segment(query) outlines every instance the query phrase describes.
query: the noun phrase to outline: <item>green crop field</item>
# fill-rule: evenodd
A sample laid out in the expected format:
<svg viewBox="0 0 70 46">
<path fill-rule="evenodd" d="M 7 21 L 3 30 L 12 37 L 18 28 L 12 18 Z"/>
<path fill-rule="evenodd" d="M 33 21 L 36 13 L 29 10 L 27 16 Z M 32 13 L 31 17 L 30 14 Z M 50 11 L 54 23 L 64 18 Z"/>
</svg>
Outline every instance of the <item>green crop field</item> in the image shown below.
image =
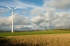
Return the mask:
<svg viewBox="0 0 70 46">
<path fill-rule="evenodd" d="M 33 35 L 46 34 L 59 34 L 66 33 L 70 33 L 70 30 L 62 30 L 56 31 L 58 30 L 52 30 L 54 31 L 48 30 L 50 31 L 40 31 L 28 32 L 12 32 L 14 33 L 8 32 L 0 32 L 0 36 L 14 36 L 27 35 Z"/>
</svg>

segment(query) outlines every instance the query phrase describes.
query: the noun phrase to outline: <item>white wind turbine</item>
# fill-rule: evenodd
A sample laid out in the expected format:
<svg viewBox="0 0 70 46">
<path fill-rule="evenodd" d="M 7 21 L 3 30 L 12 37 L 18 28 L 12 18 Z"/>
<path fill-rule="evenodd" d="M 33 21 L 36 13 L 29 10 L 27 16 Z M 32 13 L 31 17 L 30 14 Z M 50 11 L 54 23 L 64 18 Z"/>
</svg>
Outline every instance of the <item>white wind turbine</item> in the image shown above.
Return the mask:
<svg viewBox="0 0 70 46">
<path fill-rule="evenodd" d="M 12 31 L 11 31 L 13 34 L 13 20 L 14 10 L 20 7 L 17 7 L 13 9 L 8 6 L 5 6 L 12 11 Z"/>
<path fill-rule="evenodd" d="M 44 19 L 43 22 L 43 32 L 45 29 L 45 16 L 42 18 Z"/>
<path fill-rule="evenodd" d="M 44 30 L 44 20 L 43 22 L 43 32 Z"/>
</svg>

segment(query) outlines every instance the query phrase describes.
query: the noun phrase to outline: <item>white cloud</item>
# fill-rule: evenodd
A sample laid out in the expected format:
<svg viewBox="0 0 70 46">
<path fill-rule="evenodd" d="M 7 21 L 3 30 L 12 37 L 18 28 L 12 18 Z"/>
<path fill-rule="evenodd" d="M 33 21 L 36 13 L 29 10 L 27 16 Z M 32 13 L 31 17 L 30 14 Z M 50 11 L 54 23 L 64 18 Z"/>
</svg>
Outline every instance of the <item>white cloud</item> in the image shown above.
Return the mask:
<svg viewBox="0 0 70 46">
<path fill-rule="evenodd" d="M 16 30 L 17 29 L 24 28 L 24 25 L 30 25 L 31 24 L 28 19 L 28 18 L 21 16 L 23 15 L 15 14 L 14 17 L 14 27 L 15 25 L 14 29 Z M 12 16 L 8 16 L 10 17 L 1 17 L 0 20 L 0 29 L 5 29 L 5 26 L 7 30 L 9 28 L 10 31 L 11 27 L 11 21 L 12 23 L 11 19 L 12 21 Z M 26 26 L 25 28 L 27 28 Z"/>
<path fill-rule="evenodd" d="M 63 10 L 70 9 L 70 0 L 48 0 L 50 1 L 45 0 L 44 2 L 45 2 L 43 6 L 47 8 L 48 7 L 52 7 L 53 9 L 53 7 L 57 9 Z"/>
<path fill-rule="evenodd" d="M 10 21 L 8 24 L 8 19 L 10 18 L 6 17 L 8 18 L 2 17 L 4 18 L 0 18 L 0 25 L 3 26 L 5 25 L 6 26 L 10 25 Z"/>
<path fill-rule="evenodd" d="M 31 20 L 33 23 L 38 25 L 44 21 L 44 18 L 41 16 L 40 15 L 33 17 Z"/>
<path fill-rule="evenodd" d="M 28 12 L 24 11 L 23 10 L 22 14 L 26 14 Z"/>
<path fill-rule="evenodd" d="M 31 13 L 32 13 L 32 15 L 35 14 L 36 16 L 33 17 L 32 19 L 32 22 L 33 22 L 38 25 L 41 26 L 42 25 L 42 26 L 46 26 L 49 25 L 50 26 L 50 28 L 62 27 L 62 28 L 65 27 L 66 28 L 66 27 L 69 28 L 70 24 L 65 23 L 68 22 L 69 23 L 70 21 L 69 21 L 70 19 L 69 18 L 70 17 L 70 12 L 62 11 L 64 9 L 64 10 L 67 9 L 67 7 L 59 6 L 59 5 L 62 5 L 62 4 L 59 4 L 59 2 L 57 2 L 57 1 L 59 1 L 62 2 L 61 0 L 57 0 L 57 1 L 56 0 L 51 0 L 49 1 L 49 0 L 45 0 L 45 1 L 43 5 L 42 9 L 39 10 L 38 8 L 35 8 L 31 10 L 32 12 Z M 46 12 L 45 15 L 41 16 L 41 14 L 43 14 L 44 13 L 44 11 Z M 43 23 L 44 20 L 45 20 L 45 23 L 46 25 L 41 24 Z M 53 5 L 53 1 L 56 6 Z M 61 12 L 57 10 L 60 9 L 61 10 Z M 45 16 L 45 18 L 43 20 L 42 17 L 44 17 Z M 58 8 L 55 7 L 58 6 Z M 63 2 L 65 2 L 65 0 Z M 59 5 L 57 5 L 58 3 Z M 65 6 L 67 6 L 67 4 Z M 62 7 L 64 8 L 62 9 Z M 47 24 L 49 22 L 49 24 Z M 47 27 L 45 27 L 47 29 Z M 66 1 L 69 1 L 69 0 Z M 67 20 L 67 21 L 64 20 Z M 57 2 L 57 4 L 56 3 Z M 39 12 L 39 11 L 41 11 Z M 57 26 L 57 25 L 59 25 Z M 55 2 L 56 1 L 56 2 Z M 64 4 L 63 4 L 64 5 Z M 60 8 L 59 7 L 60 7 Z M 67 26 L 68 26 L 68 27 Z"/>
<path fill-rule="evenodd" d="M 4 8 L 0 8 L 0 14 L 3 14 L 9 11 L 8 9 Z"/>
<path fill-rule="evenodd" d="M 18 14 L 15 14 L 14 17 L 14 25 L 30 25 L 30 23 L 31 25 L 30 20 L 28 20 L 28 18 Z"/>
<path fill-rule="evenodd" d="M 68 16 L 70 16 L 70 13 L 68 12 L 63 12 L 59 13 L 55 19 L 51 21 L 54 26 L 56 27 L 65 28 L 69 28 L 70 24 L 69 25 L 70 21 L 70 20 Z"/>
<path fill-rule="evenodd" d="M 35 15 L 41 14 L 43 12 L 43 8 L 38 7 L 34 7 L 34 8 L 30 10 L 30 12 L 32 16 Z"/>
</svg>

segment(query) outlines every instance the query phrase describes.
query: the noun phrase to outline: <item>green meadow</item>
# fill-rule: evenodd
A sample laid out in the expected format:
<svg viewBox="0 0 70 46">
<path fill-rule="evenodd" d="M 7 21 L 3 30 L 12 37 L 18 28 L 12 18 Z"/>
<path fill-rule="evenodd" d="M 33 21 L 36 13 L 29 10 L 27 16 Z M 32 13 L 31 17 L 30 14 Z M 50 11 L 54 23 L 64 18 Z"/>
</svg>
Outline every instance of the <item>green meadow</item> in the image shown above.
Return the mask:
<svg viewBox="0 0 70 46">
<path fill-rule="evenodd" d="M 0 36 L 14 36 L 27 35 L 35 35 L 48 34 L 61 34 L 66 33 L 70 33 L 70 30 L 50 30 L 46 31 L 47 30 L 43 31 L 34 31 L 30 32 L 32 31 L 28 32 L 12 32 L 14 33 L 10 32 L 0 32 Z"/>
</svg>

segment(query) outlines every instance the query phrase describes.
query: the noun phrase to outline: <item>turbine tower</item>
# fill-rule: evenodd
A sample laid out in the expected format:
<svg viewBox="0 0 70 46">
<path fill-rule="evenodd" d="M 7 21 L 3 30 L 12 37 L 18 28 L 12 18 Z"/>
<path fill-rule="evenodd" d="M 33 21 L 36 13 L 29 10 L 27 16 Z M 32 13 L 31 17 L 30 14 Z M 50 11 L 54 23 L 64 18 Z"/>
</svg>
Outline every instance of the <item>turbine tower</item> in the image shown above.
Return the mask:
<svg viewBox="0 0 70 46">
<path fill-rule="evenodd" d="M 43 22 L 43 32 L 44 30 L 44 20 Z"/>
<path fill-rule="evenodd" d="M 11 32 L 13 33 L 13 20 L 14 10 L 20 7 L 17 7 L 13 9 L 8 6 L 5 6 L 12 11 L 12 28 Z"/>
<path fill-rule="evenodd" d="M 45 16 L 42 18 L 44 19 L 43 22 L 43 31 L 45 31 Z"/>
<path fill-rule="evenodd" d="M 48 21 L 47 26 L 48 30 L 51 28 L 49 27 L 50 25 Z"/>
</svg>

